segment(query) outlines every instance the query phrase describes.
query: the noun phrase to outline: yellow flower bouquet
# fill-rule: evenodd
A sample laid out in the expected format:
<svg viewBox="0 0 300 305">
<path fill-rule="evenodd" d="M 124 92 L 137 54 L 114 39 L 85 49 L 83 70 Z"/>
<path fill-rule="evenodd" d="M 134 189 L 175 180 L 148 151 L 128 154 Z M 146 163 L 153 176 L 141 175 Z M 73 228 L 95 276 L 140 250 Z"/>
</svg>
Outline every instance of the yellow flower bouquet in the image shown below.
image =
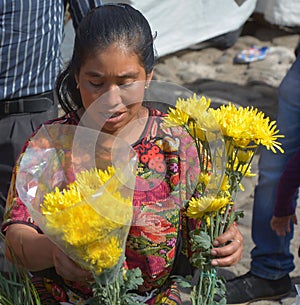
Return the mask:
<svg viewBox="0 0 300 305">
<path fill-rule="evenodd" d="M 34 220 L 48 237 L 81 267 L 94 273 L 95 280 L 94 289 L 98 298 L 103 297 L 98 293 L 105 294 L 106 304 L 117 304 L 115 300 L 121 298 L 120 291 L 114 288 L 121 286 L 119 274 L 123 275 L 123 267 L 125 248 L 125 244 L 131 223 L 133 212 L 132 200 L 135 183 L 136 155 L 132 148 L 123 140 L 85 127 L 66 125 L 43 125 L 31 140 L 22 157 L 16 181 L 17 189 L 20 197 L 28 208 Z M 136 272 L 131 276 L 135 282 L 134 288 L 141 284 L 140 273 Z"/>
<path fill-rule="evenodd" d="M 178 282 L 186 287 L 191 287 L 191 300 L 193 305 L 207 305 L 226 304 L 225 293 L 225 282 L 223 278 L 218 276 L 217 269 L 210 264 L 212 258 L 210 251 L 213 247 L 212 243 L 215 238 L 227 230 L 229 226 L 243 216 L 243 212 L 235 209 L 235 201 L 238 190 L 244 187 L 240 184 L 244 176 L 251 176 L 251 163 L 254 155 L 259 145 L 262 145 L 276 153 L 276 149 L 283 152 L 277 139 L 283 137 L 276 128 L 276 123 L 257 110 L 252 107 L 237 107 L 231 103 L 222 106 L 216 109 L 210 107 L 210 100 L 204 97 L 198 98 L 195 94 L 191 97 L 186 99 L 178 99 L 174 108 L 169 109 L 165 122 L 166 126 L 182 126 L 189 134 L 193 138 L 198 154 L 200 169 L 199 179 L 194 194 L 186 203 L 185 212 L 188 219 L 190 240 L 190 263 L 201 272 L 196 285 L 188 278 L 177 277 Z"/>
</svg>

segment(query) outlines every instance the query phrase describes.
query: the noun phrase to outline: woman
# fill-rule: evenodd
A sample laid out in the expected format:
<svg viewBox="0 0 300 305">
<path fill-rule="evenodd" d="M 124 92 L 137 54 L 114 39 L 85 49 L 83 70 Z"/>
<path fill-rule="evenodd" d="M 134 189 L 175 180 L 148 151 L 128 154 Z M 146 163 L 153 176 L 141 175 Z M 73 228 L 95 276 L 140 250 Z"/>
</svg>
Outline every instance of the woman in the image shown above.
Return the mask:
<svg viewBox="0 0 300 305">
<path fill-rule="evenodd" d="M 179 192 L 179 179 L 183 190 L 186 168 L 197 164 L 187 164 L 185 156 L 189 151 L 193 152 L 192 141 L 182 132 L 163 127 L 163 114 L 158 110 L 146 108 L 142 104 L 144 93 L 152 78 L 155 59 L 151 30 L 147 21 L 140 12 L 125 4 L 103 5 L 92 11 L 81 23 L 76 34 L 73 56 L 68 68 L 58 77 L 57 90 L 61 105 L 67 114 L 46 124 L 88 124 L 106 133 L 121 137 L 131 144 L 139 157 L 137 182 L 133 202 L 136 208 L 135 225 L 131 227 L 127 241 L 126 252 L 126 261 L 129 268 L 139 267 L 142 271 L 144 283 L 139 290 L 140 296 L 150 296 L 146 304 L 181 304 L 177 286 L 170 280 L 170 274 L 174 273 L 176 253 L 179 253 L 180 230 L 182 226 L 179 208 L 175 208 Z M 72 304 L 81 304 L 92 295 L 86 282 L 92 279 L 92 274 L 81 268 L 50 241 L 41 231 L 31 218 L 26 207 L 21 201 L 12 182 L 11 195 L 7 203 L 6 214 L 2 229 L 6 234 L 7 239 L 25 267 L 32 271 L 34 275 L 33 280 L 44 294 L 43 299 L 48 300 L 48 304 L 58 304 L 63 301 Z M 243 247 L 243 239 L 235 224 L 230 229 L 214 241 L 215 248 L 211 252 L 216 258 L 212 261 L 212 265 L 229 266 L 240 260 Z M 158 208 L 158 202 L 163 205 L 166 209 Z M 216 247 L 224 243 L 228 245 L 221 247 Z M 183 145 L 192 149 L 182 149 Z M 56 302 L 54 298 L 56 292 Z"/>
</svg>

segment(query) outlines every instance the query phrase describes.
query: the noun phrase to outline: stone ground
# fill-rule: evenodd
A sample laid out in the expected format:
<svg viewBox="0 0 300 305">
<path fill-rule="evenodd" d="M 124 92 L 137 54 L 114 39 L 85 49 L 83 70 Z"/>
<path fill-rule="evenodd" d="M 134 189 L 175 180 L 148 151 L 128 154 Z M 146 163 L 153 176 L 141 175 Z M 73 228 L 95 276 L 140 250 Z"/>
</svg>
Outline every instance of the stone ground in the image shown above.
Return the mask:
<svg viewBox="0 0 300 305">
<path fill-rule="evenodd" d="M 179 85 L 199 94 L 211 97 L 213 103 L 219 104 L 230 101 L 245 106 L 250 105 L 258 108 L 274 120 L 277 107 L 277 92 L 278 86 L 295 58 L 294 50 L 300 36 L 290 29 L 279 28 L 255 21 L 250 19 L 244 28 L 241 36 L 233 46 L 225 50 L 221 50 L 214 48 L 201 49 L 201 45 L 159 59 L 155 72 L 155 78 L 159 81 L 164 81 Z M 254 188 L 258 177 L 244 179 L 243 183 L 246 190 L 239 193 L 237 201 L 238 207 L 245 211 L 245 217 L 241 219 L 239 225 L 245 241 L 243 259 L 236 266 L 223 269 L 222 272 L 228 279 L 245 273 L 249 270 L 250 262 L 250 252 L 253 246 L 251 235 L 251 223 Z M 265 46 L 270 46 L 270 52 L 264 60 L 245 64 L 234 64 L 233 59 L 237 52 L 252 45 Z M 295 227 L 295 238 L 291 244 L 291 250 L 295 257 L 296 268 L 291 274 L 293 284 L 300 283 L 300 266 L 297 252 L 300 241 L 299 227 Z M 288 297 L 276 302 L 270 301 L 260 301 L 252 304 L 259 305 L 274 305 L 278 304 L 289 305 L 295 302 L 296 293 L 294 288 Z M 256 154 L 253 164 L 253 172 L 257 173 L 257 165 L 259 154 Z M 184 294 L 184 305 L 191 304 L 187 294 Z"/>
</svg>

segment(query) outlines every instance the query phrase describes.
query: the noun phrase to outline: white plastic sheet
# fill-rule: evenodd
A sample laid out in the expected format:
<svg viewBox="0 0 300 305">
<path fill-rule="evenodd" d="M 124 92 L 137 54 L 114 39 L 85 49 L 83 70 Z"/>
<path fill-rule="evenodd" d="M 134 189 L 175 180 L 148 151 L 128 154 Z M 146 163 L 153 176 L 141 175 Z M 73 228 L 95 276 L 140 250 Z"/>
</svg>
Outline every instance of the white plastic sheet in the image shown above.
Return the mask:
<svg viewBox="0 0 300 305">
<path fill-rule="evenodd" d="M 187 48 L 192 45 L 229 32 L 236 30 L 245 23 L 254 10 L 256 5 L 256 0 L 237 1 L 233 0 L 142 0 L 125 1 L 138 9 L 145 15 L 151 26 L 153 33 L 157 32 L 157 37 L 155 41 L 155 45 L 159 56 L 163 56 L 170 53 Z M 103 3 L 119 2 L 121 1 L 103 0 Z"/>
<path fill-rule="evenodd" d="M 291 27 L 300 26 L 300 0 L 257 0 L 257 6 L 255 10 L 257 12 L 263 14 L 265 19 L 269 22 L 281 26 L 289 26 Z"/>
</svg>

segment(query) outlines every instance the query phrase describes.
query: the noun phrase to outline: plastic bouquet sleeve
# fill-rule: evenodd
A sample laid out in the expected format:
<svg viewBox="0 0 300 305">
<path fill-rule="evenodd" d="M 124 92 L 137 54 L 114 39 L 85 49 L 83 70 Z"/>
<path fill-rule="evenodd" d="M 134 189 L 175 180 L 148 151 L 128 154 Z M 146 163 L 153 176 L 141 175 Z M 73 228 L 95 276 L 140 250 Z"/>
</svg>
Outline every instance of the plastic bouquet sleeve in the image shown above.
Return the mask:
<svg viewBox="0 0 300 305">
<path fill-rule="evenodd" d="M 132 203 L 134 189 L 135 185 L 136 155 L 131 146 L 121 139 L 89 128 L 77 126 L 55 124 L 57 125 L 43 125 L 31 140 L 22 157 L 16 179 L 16 188 L 21 199 L 27 207 L 33 218 L 43 232 L 59 247 L 69 256 L 82 267 L 104 277 L 106 281 L 118 271 L 124 259 L 124 253 L 125 243 L 131 223 L 133 210 Z"/>
</svg>

